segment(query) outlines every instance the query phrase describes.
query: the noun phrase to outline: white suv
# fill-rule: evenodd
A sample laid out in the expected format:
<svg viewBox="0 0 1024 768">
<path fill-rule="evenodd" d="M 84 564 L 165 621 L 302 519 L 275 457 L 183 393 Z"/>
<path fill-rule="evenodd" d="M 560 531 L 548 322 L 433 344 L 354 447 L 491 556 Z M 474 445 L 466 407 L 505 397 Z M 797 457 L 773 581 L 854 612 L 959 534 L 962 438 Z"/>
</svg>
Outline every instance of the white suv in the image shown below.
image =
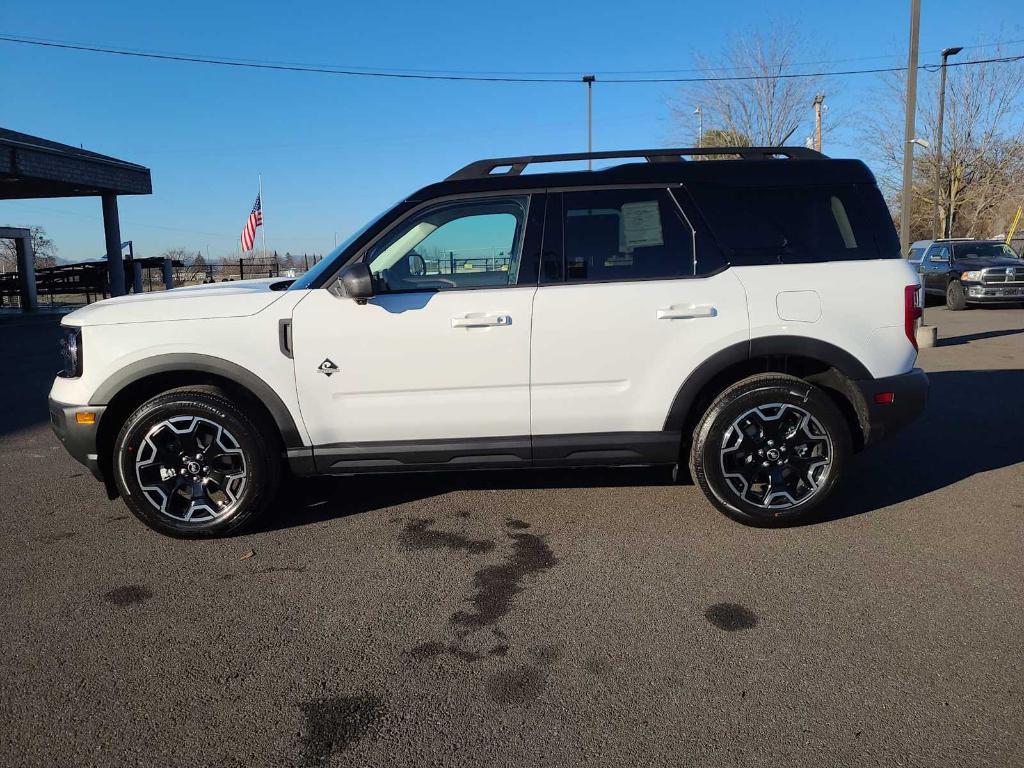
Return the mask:
<svg viewBox="0 0 1024 768">
<path fill-rule="evenodd" d="M 53 427 L 68 449 L 145 523 L 164 534 L 188 537 L 221 535 L 249 525 L 270 506 L 284 468 L 297 475 L 599 465 L 687 465 L 714 506 L 745 523 L 770 524 L 805 518 L 830 497 L 852 453 L 896 430 L 921 413 L 929 382 L 916 363 L 915 327 L 921 304 L 919 277 L 901 257 L 890 215 L 866 166 L 793 147 L 649 150 L 491 159 L 477 162 L 407 198 L 363 228 L 297 281 L 268 279 L 183 288 L 105 300 L 67 315 L 61 330 L 65 364 L 49 395 Z M 522 174 L 529 164 L 587 159 L 631 158 L 635 161 L 592 171 Z"/>
</svg>

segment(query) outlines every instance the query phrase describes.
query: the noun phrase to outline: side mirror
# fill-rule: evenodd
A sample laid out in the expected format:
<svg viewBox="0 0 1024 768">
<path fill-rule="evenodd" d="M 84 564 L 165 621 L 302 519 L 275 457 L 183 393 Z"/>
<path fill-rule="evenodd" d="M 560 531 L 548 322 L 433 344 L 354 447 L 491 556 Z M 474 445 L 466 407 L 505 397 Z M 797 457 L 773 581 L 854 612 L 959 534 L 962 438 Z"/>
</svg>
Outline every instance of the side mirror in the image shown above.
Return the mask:
<svg viewBox="0 0 1024 768">
<path fill-rule="evenodd" d="M 365 304 L 369 298 L 374 297 L 373 277 L 367 264 L 363 262 L 356 262 L 344 268 L 340 273 L 339 278 L 345 297 L 353 299 L 360 304 Z"/>
</svg>

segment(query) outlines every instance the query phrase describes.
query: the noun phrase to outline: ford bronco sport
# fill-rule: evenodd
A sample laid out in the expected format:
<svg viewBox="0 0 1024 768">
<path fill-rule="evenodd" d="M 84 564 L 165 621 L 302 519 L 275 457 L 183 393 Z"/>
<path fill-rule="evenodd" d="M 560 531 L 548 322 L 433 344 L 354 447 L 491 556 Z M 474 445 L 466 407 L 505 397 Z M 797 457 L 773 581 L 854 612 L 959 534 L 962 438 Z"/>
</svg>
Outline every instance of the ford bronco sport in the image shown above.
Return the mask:
<svg viewBox="0 0 1024 768">
<path fill-rule="evenodd" d="M 928 378 L 914 366 L 921 299 L 919 276 L 901 256 L 891 219 L 870 171 L 859 161 L 835 160 L 802 148 L 743 148 L 622 151 L 481 160 L 411 195 L 360 230 L 300 279 L 222 283 L 108 299 L 67 315 L 61 331 L 65 364 L 50 392 L 52 426 L 69 451 L 151 528 L 181 538 L 221 535 L 250 526 L 270 505 L 284 468 L 297 475 L 535 467 L 685 465 L 713 505 L 741 522 L 782 524 L 812 515 L 833 494 L 852 454 L 914 420 L 925 404 Z M 522 173 L 529 166 L 580 159 L 633 161 L 591 171 Z"/>
</svg>

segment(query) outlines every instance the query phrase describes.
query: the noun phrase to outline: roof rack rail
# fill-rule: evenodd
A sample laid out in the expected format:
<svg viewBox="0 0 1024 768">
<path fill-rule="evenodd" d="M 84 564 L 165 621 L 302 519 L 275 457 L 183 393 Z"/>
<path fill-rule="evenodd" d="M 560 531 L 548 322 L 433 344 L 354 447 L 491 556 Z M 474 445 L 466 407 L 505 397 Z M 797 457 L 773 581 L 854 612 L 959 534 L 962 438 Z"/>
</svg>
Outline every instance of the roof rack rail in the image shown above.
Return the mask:
<svg viewBox="0 0 1024 768">
<path fill-rule="evenodd" d="M 548 163 L 582 160 L 624 158 L 643 158 L 650 163 L 683 161 L 687 156 L 734 155 L 739 159 L 747 160 L 784 158 L 791 159 L 820 159 L 827 156 L 806 147 L 702 147 L 646 149 L 554 154 L 482 159 L 469 164 L 449 176 L 448 180 L 479 178 L 491 176 L 519 176 L 529 164 Z M 500 173 L 494 173 L 495 169 L 508 167 Z"/>
</svg>

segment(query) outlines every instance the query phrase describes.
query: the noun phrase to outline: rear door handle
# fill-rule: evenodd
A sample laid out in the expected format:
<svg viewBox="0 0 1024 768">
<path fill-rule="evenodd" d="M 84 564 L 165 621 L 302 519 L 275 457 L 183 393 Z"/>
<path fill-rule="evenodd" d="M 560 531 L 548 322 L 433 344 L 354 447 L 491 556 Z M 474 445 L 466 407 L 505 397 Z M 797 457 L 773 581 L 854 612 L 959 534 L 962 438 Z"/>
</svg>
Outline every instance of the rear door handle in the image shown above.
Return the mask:
<svg viewBox="0 0 1024 768">
<path fill-rule="evenodd" d="M 717 309 L 711 305 L 675 305 L 657 310 L 657 319 L 681 319 L 708 318 L 717 316 Z"/>
<path fill-rule="evenodd" d="M 500 314 L 469 313 L 465 315 L 451 318 L 451 328 L 470 328 L 485 327 L 506 326 L 511 325 L 512 321 L 511 316 Z"/>
</svg>

